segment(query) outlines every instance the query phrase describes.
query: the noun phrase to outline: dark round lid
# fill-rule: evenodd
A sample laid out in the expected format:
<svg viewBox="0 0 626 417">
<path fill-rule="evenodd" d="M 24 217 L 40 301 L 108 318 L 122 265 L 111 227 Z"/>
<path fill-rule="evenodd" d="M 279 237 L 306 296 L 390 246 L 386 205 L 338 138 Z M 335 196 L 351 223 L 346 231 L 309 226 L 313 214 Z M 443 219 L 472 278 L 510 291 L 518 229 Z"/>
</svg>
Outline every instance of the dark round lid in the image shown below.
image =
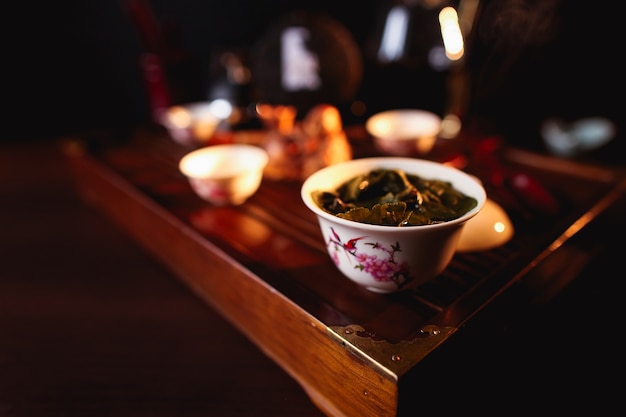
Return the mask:
<svg viewBox="0 0 626 417">
<path fill-rule="evenodd" d="M 293 105 L 298 111 L 298 116 L 301 117 L 316 104 L 325 103 L 338 105 L 347 102 L 353 98 L 362 80 L 363 66 L 361 53 L 351 33 L 340 23 L 330 16 L 319 13 L 296 11 L 285 16 L 273 24 L 269 29 L 253 46 L 251 53 L 251 63 L 253 86 L 257 100 L 271 104 Z"/>
</svg>

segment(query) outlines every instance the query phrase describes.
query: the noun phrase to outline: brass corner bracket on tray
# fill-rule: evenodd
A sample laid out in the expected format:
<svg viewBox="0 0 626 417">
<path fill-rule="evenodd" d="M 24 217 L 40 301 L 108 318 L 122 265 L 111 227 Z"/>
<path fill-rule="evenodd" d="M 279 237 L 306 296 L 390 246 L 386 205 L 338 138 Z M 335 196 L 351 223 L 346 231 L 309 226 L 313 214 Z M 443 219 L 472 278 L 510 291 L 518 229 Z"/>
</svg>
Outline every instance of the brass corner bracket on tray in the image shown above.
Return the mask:
<svg viewBox="0 0 626 417">
<path fill-rule="evenodd" d="M 452 327 L 442 327 L 434 325 L 428 325 L 423 327 L 416 338 L 392 343 L 386 340 L 378 340 L 370 336 L 362 326 L 354 324 L 343 326 L 328 326 L 329 335 L 359 357 L 369 358 L 369 362 L 381 372 L 394 380 L 405 373 L 447 339 L 456 329 Z"/>
</svg>

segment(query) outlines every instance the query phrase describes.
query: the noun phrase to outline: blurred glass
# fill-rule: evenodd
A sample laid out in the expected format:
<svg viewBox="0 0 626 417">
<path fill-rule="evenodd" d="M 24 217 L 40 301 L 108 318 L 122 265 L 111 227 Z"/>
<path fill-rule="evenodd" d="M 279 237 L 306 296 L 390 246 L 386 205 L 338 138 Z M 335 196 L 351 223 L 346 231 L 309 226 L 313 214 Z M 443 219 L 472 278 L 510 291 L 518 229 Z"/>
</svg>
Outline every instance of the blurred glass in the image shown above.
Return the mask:
<svg viewBox="0 0 626 417">
<path fill-rule="evenodd" d="M 254 100 L 268 104 L 293 106 L 299 119 L 316 106 L 325 103 L 339 107 L 351 102 L 362 81 L 363 65 L 361 51 L 352 34 L 343 24 L 326 13 L 303 11 L 299 10 L 287 14 L 271 24 L 251 48 L 251 63 Z"/>
<path fill-rule="evenodd" d="M 447 93 L 447 75 L 455 60 L 463 55 L 463 42 L 459 20 L 456 12 L 459 1 L 437 0 L 392 0 L 383 3 L 362 50 L 369 64 L 362 96 L 368 108 L 368 115 L 391 109 L 416 108 L 427 110 L 441 116 L 445 114 L 448 100 Z"/>
</svg>

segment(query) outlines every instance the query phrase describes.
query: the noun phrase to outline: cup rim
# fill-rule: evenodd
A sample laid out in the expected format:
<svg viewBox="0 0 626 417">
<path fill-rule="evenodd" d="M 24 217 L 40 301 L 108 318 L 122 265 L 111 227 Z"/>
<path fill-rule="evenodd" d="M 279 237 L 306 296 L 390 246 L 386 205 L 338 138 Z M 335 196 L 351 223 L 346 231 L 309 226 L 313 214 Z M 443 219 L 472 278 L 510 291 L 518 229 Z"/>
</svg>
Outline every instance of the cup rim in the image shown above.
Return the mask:
<svg viewBox="0 0 626 417">
<path fill-rule="evenodd" d="M 422 137 L 434 137 L 440 132 L 442 120 L 437 114 L 427 110 L 403 108 L 404 109 L 395 109 L 383 111 L 372 115 L 366 121 L 365 126 L 368 133 L 377 140 L 382 141 L 399 141 L 416 140 Z M 382 120 L 387 119 L 394 119 L 402 125 L 397 125 L 397 129 L 390 133 L 381 132 L 378 128 Z M 419 129 L 416 128 L 417 124 L 413 121 L 409 123 L 405 119 L 411 117 L 421 117 L 421 124 Z"/>
<path fill-rule="evenodd" d="M 315 172 L 305 179 L 301 187 L 300 195 L 305 205 L 316 215 L 329 221 L 348 227 L 357 228 L 368 231 L 400 233 L 410 233 L 418 228 L 421 230 L 447 227 L 463 223 L 475 216 L 483 207 L 487 198 L 486 191 L 480 181 L 475 177 L 459 169 L 437 162 L 424 159 L 404 157 L 384 156 L 380 157 L 370 157 L 354 159 L 325 167 Z M 316 204 L 311 195 L 312 191 L 322 189 L 318 184 L 321 178 L 328 178 L 332 180 L 323 188 L 330 190 L 361 172 L 377 168 L 399 168 L 400 165 L 408 168 L 402 168 L 405 172 L 422 176 L 428 179 L 441 179 L 450 181 L 454 187 L 477 200 L 477 206 L 455 219 L 440 223 L 407 227 L 396 227 L 384 225 L 369 224 L 341 218 L 325 211 Z M 419 169 L 436 170 L 432 175 L 424 175 Z M 460 181 L 464 185 L 459 187 Z M 410 167 L 416 167 L 413 171 Z"/>
<path fill-rule="evenodd" d="M 203 174 L 197 175 L 190 171 L 189 166 L 189 161 L 200 156 L 212 156 L 217 159 L 219 156 L 230 157 L 237 155 L 244 156 L 248 156 L 247 167 L 246 171 L 255 170 L 263 170 L 269 162 L 269 155 L 265 149 L 255 145 L 239 143 L 230 143 L 226 144 L 211 145 L 194 150 L 186 154 L 179 160 L 178 167 L 181 173 L 190 178 L 204 179 L 215 178 L 225 178 L 237 176 L 238 172 L 233 173 L 233 171 L 221 173 L 209 172 L 207 171 Z"/>
</svg>

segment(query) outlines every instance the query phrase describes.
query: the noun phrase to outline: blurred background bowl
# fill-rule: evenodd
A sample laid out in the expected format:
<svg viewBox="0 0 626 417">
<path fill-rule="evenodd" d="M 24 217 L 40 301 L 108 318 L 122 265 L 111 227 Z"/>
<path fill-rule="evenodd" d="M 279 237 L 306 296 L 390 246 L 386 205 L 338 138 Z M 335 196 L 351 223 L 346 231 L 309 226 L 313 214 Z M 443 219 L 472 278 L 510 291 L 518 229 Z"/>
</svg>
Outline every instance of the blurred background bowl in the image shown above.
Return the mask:
<svg viewBox="0 0 626 417">
<path fill-rule="evenodd" d="M 159 123 L 165 127 L 168 131 L 173 140 L 183 145 L 192 145 L 205 144 L 209 143 L 214 136 L 220 124 L 229 118 L 232 112 L 232 106 L 227 100 L 214 100 L 210 101 L 196 102 L 172 106 L 163 111 L 158 117 Z"/>
<path fill-rule="evenodd" d="M 205 147 L 186 154 L 179 162 L 179 169 L 187 177 L 192 188 L 199 197 L 206 201 L 218 206 L 242 204 L 257 191 L 262 181 L 264 169 L 269 161 L 269 157 L 266 151 L 256 145 L 238 144 L 223 144 Z"/>
<path fill-rule="evenodd" d="M 375 145 L 378 150 L 386 154 L 400 156 L 423 155 L 431 151 L 436 142 L 437 136 L 440 131 L 442 120 L 438 115 L 428 111 L 416 109 L 396 109 L 377 113 L 368 118 L 365 126 L 367 131 L 372 137 Z"/>
<path fill-rule="evenodd" d="M 305 204 L 317 217 L 328 253 L 339 270 L 348 278 L 373 292 L 390 293 L 405 289 L 414 288 L 433 279 L 447 267 L 455 252 L 463 229 L 467 221 L 475 216 L 485 204 L 486 192 L 479 181 L 460 170 L 435 162 L 420 159 L 387 156 L 357 159 L 325 167 L 307 178 L 301 188 L 301 197 Z M 343 183 L 361 174 L 366 174 L 375 169 L 401 170 L 428 180 L 441 180 L 449 182 L 456 190 L 476 199 L 478 205 L 458 218 L 441 223 L 401 227 L 369 224 L 341 218 L 322 209 L 311 194 L 316 191 L 334 191 Z"/>
</svg>

